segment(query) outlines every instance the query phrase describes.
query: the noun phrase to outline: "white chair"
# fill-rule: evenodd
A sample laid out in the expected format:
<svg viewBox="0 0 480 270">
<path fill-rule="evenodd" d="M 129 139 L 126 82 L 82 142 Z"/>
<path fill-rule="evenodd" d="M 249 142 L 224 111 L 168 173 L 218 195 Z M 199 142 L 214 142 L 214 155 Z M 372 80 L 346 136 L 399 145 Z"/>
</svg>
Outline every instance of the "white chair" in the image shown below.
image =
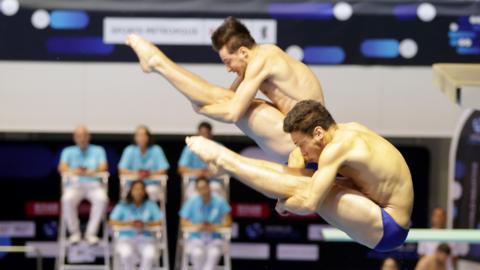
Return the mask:
<svg viewBox="0 0 480 270">
<path fill-rule="evenodd" d="M 157 248 L 157 253 L 158 257 L 154 264 L 153 270 L 169 270 L 168 257 L 168 247 L 162 239 L 166 238 L 166 234 L 163 233 L 166 226 L 165 220 L 162 226 L 151 227 L 146 230 L 150 231 L 154 233 L 155 241 Z M 131 227 L 125 226 L 116 226 L 112 227 L 113 233 L 113 261 L 112 265 L 114 270 L 122 270 L 120 259 L 115 249 L 118 241 L 120 232 L 126 229 L 130 231 Z M 141 258 L 139 256 L 137 259 L 139 264 Z M 162 258 L 162 262 L 160 265 L 160 258 Z"/>
<path fill-rule="evenodd" d="M 177 241 L 175 264 L 175 269 L 185 270 L 192 269 L 189 261 L 189 257 L 187 253 L 185 242 L 189 235 L 189 234 L 193 232 L 186 229 L 179 228 L 179 231 Z M 225 228 L 218 231 L 222 236 L 225 241 L 222 251 L 223 264 L 219 266 L 219 269 L 231 270 L 231 260 L 229 246 L 230 248 L 231 233 L 231 229 Z M 225 198 L 226 201 L 229 202 L 230 188 L 230 177 L 227 173 L 223 175 L 217 176 L 209 178 L 210 181 L 218 181 L 224 189 L 222 190 L 212 190 L 212 192 Z M 184 174 L 182 177 L 182 189 L 181 187 L 182 203 L 184 203 L 188 198 L 187 193 L 187 189 L 193 185 L 194 187 L 194 182 L 197 176 L 188 174 Z"/>
<path fill-rule="evenodd" d="M 168 247 L 167 222 L 165 217 L 163 224 L 160 229 L 159 234 L 160 232 L 161 237 L 158 237 L 159 241 L 159 245 L 158 246 L 160 253 L 162 261 L 162 267 L 154 269 L 169 269 L 169 256 Z M 166 218 L 166 202 L 167 196 L 166 196 L 168 176 L 166 175 L 161 175 L 159 176 L 152 176 L 147 178 L 150 180 L 156 181 L 160 187 L 157 196 L 159 205 L 161 210 Z M 125 199 L 128 193 L 128 187 L 131 182 L 139 179 L 138 175 L 120 175 L 120 198 Z"/>
<path fill-rule="evenodd" d="M 98 247 L 102 248 L 104 264 L 73 264 L 66 261 L 67 253 L 71 247 L 67 240 L 67 232 L 65 215 L 60 212 L 58 237 L 59 253 L 56 262 L 56 269 L 61 270 L 110 270 L 110 249 L 108 237 L 107 214 L 105 210 L 102 221 L 102 238 L 98 245 L 92 246 L 85 245 L 82 247 L 92 252 Z M 100 179 L 102 186 L 108 194 L 108 184 L 109 172 L 103 172 L 101 173 L 96 173 L 94 176 Z M 74 175 L 65 173 L 61 175 L 61 189 L 63 195 L 65 186 L 71 177 L 77 177 Z"/>
</svg>

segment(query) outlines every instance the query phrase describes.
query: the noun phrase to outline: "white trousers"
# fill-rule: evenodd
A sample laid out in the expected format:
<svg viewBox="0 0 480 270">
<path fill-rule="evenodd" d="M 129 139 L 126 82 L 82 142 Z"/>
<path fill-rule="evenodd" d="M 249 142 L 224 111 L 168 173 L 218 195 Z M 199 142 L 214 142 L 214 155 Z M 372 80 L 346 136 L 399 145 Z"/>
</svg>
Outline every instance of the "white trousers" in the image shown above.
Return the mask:
<svg viewBox="0 0 480 270">
<path fill-rule="evenodd" d="M 157 250 L 155 243 L 155 239 L 150 237 L 139 236 L 131 238 L 123 237 L 119 238 L 115 248 L 115 250 L 119 256 L 122 266 L 121 270 L 134 270 L 137 262 L 140 258 L 140 270 L 148 270 L 152 269 L 155 261 L 158 257 Z"/>
<path fill-rule="evenodd" d="M 186 241 L 186 248 L 187 252 L 190 256 L 190 260 L 193 266 L 193 270 L 211 270 L 215 269 L 218 264 L 219 260 L 222 255 L 223 250 L 224 240 L 220 239 L 214 239 L 209 241 L 205 241 L 201 239 L 190 239 Z"/>
<path fill-rule="evenodd" d="M 108 198 L 106 192 L 100 183 L 92 182 L 86 183 L 79 183 L 73 186 L 65 187 L 62 197 L 62 211 L 70 234 L 80 234 L 80 229 L 78 213 L 78 206 L 83 199 L 87 199 L 91 204 L 91 209 L 86 231 L 86 235 L 97 235 L 100 224 L 108 203 Z"/>
</svg>

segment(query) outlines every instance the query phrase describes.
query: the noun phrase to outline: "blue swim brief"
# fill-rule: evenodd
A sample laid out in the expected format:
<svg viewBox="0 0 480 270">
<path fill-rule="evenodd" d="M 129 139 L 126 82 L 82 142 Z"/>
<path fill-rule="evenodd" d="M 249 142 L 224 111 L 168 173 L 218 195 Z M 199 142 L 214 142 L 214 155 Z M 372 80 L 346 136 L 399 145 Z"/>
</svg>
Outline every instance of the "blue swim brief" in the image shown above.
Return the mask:
<svg viewBox="0 0 480 270">
<path fill-rule="evenodd" d="M 397 224 L 393 218 L 382 208 L 381 208 L 383 227 L 383 237 L 374 249 L 375 251 L 386 252 L 395 249 L 405 242 L 404 241 L 407 237 L 409 230 L 404 228 Z"/>
<path fill-rule="evenodd" d="M 307 169 L 315 170 L 315 172 L 318 168 L 318 164 L 314 162 L 306 162 L 305 167 Z"/>
</svg>

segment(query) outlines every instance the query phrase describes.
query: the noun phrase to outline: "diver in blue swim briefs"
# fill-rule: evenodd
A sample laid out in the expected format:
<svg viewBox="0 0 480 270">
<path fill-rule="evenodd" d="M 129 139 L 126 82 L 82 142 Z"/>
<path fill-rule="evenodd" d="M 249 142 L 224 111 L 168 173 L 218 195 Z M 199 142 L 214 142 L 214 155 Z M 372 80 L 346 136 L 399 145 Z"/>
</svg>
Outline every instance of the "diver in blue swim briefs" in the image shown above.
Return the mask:
<svg viewBox="0 0 480 270">
<path fill-rule="evenodd" d="M 188 137 L 187 143 L 193 152 L 209 163 L 210 167 L 225 171 L 246 184 L 269 197 L 278 199 L 276 211 L 300 214 L 317 213 L 333 226 L 343 231 L 360 244 L 379 251 L 389 251 L 401 245 L 407 237 L 413 203 L 413 186 L 409 169 L 401 153 L 389 142 L 363 125 L 356 123 L 336 123 L 328 111 L 317 101 L 308 100 L 297 103 L 284 119 L 284 131 L 289 133 L 295 145 L 299 147 L 304 160 L 308 162 L 317 162 L 319 167 L 315 170 L 289 167 L 279 164 L 243 157 L 214 142 L 201 137 Z M 341 175 L 343 179 L 337 179 L 337 174 Z"/>
</svg>

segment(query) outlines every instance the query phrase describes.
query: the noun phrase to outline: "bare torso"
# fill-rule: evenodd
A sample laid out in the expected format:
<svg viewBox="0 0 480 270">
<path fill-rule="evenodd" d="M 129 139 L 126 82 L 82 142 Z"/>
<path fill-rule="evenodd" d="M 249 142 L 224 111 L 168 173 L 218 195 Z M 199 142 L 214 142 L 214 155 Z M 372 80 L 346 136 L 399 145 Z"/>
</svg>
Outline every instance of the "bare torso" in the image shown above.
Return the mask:
<svg viewBox="0 0 480 270">
<path fill-rule="evenodd" d="M 342 164 L 339 170 L 340 174 L 350 179 L 355 188 L 381 207 L 391 215 L 399 225 L 405 228 L 409 227 L 410 216 L 413 205 L 413 185 L 409 169 L 401 153 L 391 144 L 386 140 L 364 126 L 357 123 L 348 123 L 344 124 L 338 124 L 338 128 L 335 133 L 332 143 L 347 143 L 351 145 L 350 149 L 345 160 Z"/>
<path fill-rule="evenodd" d="M 314 73 L 303 63 L 291 57 L 275 45 L 258 45 L 256 57 L 262 57 L 265 62 L 265 66 L 268 70 L 269 77 L 261 84 L 260 89 L 283 114 L 287 114 L 298 101 L 312 99 L 320 102 L 324 104 L 323 92 L 320 84 Z"/>
</svg>

